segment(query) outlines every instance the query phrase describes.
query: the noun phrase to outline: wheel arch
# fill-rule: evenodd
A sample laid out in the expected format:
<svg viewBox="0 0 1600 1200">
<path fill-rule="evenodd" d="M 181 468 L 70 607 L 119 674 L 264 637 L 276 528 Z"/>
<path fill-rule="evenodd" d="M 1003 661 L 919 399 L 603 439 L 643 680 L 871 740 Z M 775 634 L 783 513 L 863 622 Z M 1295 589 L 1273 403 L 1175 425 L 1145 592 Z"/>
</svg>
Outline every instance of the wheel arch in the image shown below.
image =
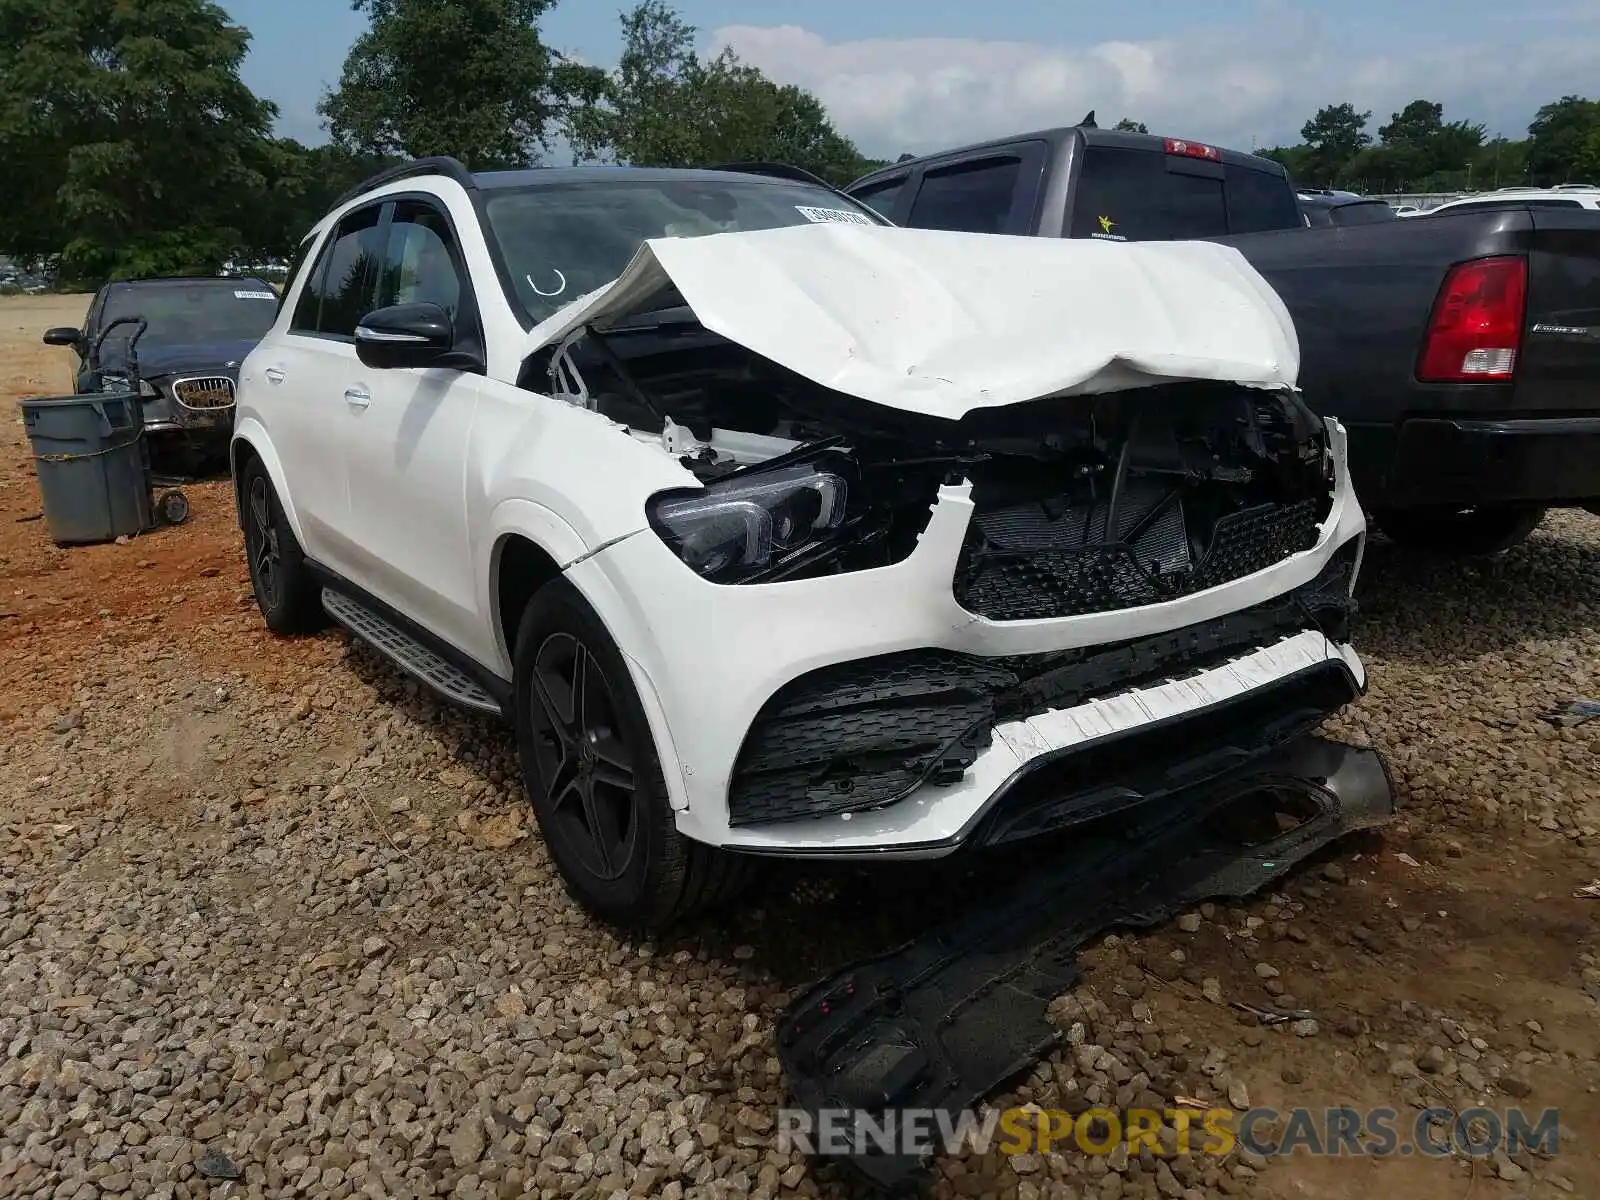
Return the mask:
<svg viewBox="0 0 1600 1200">
<path fill-rule="evenodd" d="M 236 430 L 229 446 L 229 463 L 234 495 L 237 521 L 243 530 L 246 499 L 243 490 L 243 474 L 251 461 L 258 461 L 263 465 L 281 508 L 298 543 L 303 547 L 307 544 L 295 502 L 287 486 L 281 463 L 262 429 L 253 420 Z"/>
<path fill-rule="evenodd" d="M 684 769 L 667 721 L 665 707 L 652 679 L 629 647 L 634 637 L 641 636 L 639 617 L 572 526 L 552 510 L 530 501 L 505 501 L 495 509 L 485 582 L 484 611 L 490 612 L 503 677 L 514 679 L 513 650 L 522 612 L 537 587 L 563 577 L 577 590 L 621 653 L 645 712 L 664 772 L 669 801 L 675 812 L 688 808 L 688 793 L 682 773 Z"/>
</svg>

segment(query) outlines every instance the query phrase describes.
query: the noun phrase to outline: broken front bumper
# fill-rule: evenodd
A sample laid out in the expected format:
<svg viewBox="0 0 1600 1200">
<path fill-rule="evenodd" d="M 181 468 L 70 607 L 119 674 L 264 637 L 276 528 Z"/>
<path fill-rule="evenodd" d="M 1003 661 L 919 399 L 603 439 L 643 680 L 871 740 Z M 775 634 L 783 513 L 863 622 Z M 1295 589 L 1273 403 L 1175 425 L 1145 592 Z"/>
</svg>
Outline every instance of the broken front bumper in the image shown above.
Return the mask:
<svg viewBox="0 0 1600 1200">
<path fill-rule="evenodd" d="M 967 485 L 943 487 L 914 553 L 890 567 L 768 584 L 721 587 L 694 575 L 649 531 L 625 538 L 570 567 L 568 577 L 588 598 L 623 650 L 650 721 L 680 831 L 701 841 L 752 852 L 792 855 L 942 855 L 971 840 L 1005 841 L 1092 816 L 1260 752 L 1313 725 L 1360 693 L 1366 678 L 1336 611 L 1352 588 L 1366 524 L 1349 483 L 1342 430 L 1329 422 L 1336 492 L 1311 548 L 1212 588 L 1137 607 L 1039 619 L 993 620 L 963 609 L 952 588 L 973 508 Z M 1029 790 L 1055 793 L 1058 802 L 1023 801 Z"/>
</svg>

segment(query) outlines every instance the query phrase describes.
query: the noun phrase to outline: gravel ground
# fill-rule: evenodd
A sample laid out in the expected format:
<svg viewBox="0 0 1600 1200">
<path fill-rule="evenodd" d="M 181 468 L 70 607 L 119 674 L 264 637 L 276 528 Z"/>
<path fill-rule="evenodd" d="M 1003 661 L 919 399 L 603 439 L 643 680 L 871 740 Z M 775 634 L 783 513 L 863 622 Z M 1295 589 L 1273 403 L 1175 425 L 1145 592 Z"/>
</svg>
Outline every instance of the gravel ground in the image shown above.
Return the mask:
<svg viewBox="0 0 1600 1200">
<path fill-rule="evenodd" d="M 779 870 L 739 911 L 653 943 L 625 941 L 587 919 L 562 892 L 521 795 L 506 732 L 443 708 L 339 633 L 286 643 L 267 636 L 249 602 L 225 488 L 197 487 L 191 524 L 121 545 L 57 552 L 41 526 L 19 426 L 0 425 L 0 1185 L 0 1196 L 728 1197 L 849 1194 L 844 1176 L 775 1150 L 774 1112 L 783 1097 L 770 1026 L 789 993 L 818 973 L 904 933 L 950 881 L 933 871 L 872 878 L 814 868 Z M 1362 586 L 1371 694 L 1339 719 L 1337 732 L 1387 754 L 1406 808 L 1394 827 L 1341 845 L 1273 893 L 1236 907 L 1205 907 L 1143 937 L 1108 936 L 1085 956 L 1085 981 L 1051 1009 L 1069 1042 L 998 1103 L 1170 1105 L 1178 1095 L 1235 1104 L 1561 1107 L 1561 1154 L 1476 1161 L 1035 1156 L 954 1158 L 940 1163 L 939 1196 L 1152 1197 L 1600 1196 L 1599 903 L 1573 894 L 1600 874 L 1600 723 L 1558 731 L 1537 714 L 1562 698 L 1600 695 L 1600 518 L 1553 516 L 1527 546 L 1489 564 L 1426 563 L 1374 544 Z M 46 391 L 62 365 L 37 353 L 37 331 L 63 317 L 54 300 L 0 302 L 0 391 Z M 1261 1028 L 1230 1001 L 1312 1008 L 1315 1021 Z"/>
</svg>

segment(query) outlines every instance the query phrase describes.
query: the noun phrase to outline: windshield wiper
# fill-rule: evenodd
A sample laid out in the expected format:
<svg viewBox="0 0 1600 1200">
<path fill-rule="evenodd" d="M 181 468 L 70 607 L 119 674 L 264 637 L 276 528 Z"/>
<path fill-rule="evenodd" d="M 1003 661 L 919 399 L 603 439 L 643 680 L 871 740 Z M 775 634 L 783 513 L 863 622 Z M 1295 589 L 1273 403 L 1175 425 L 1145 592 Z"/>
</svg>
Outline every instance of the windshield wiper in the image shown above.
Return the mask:
<svg viewBox="0 0 1600 1200">
<path fill-rule="evenodd" d="M 686 303 L 632 314 L 605 326 L 605 334 L 655 331 L 668 328 L 698 327 L 700 321 Z"/>
</svg>

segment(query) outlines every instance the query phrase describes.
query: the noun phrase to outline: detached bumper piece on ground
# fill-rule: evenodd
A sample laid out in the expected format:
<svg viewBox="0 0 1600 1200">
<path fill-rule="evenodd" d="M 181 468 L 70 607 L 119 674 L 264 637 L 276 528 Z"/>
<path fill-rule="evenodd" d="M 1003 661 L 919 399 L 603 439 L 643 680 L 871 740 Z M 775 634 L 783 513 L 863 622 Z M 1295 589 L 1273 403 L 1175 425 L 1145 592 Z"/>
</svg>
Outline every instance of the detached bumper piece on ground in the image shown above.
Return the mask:
<svg viewBox="0 0 1600 1200">
<path fill-rule="evenodd" d="M 1394 813 L 1394 796 L 1386 767 L 1375 752 L 1305 735 L 1215 780 L 1175 789 L 1118 818 L 1083 827 L 1066 846 L 983 905 L 891 952 L 846 969 L 818 983 L 794 1001 L 778 1023 L 778 1052 L 794 1098 L 815 1120 L 823 1110 L 856 1112 L 878 1124 L 898 1109 L 946 1111 L 952 1120 L 1046 1053 L 1062 1036 L 1046 1019 L 1047 1005 L 1077 981 L 1076 953 L 1088 940 L 1111 927 L 1152 925 L 1201 900 L 1251 895 L 1344 834 L 1385 823 Z M 914 1190 L 926 1181 L 929 1159 L 894 1153 L 859 1153 L 846 1160 L 872 1182 L 889 1191 Z"/>
</svg>

